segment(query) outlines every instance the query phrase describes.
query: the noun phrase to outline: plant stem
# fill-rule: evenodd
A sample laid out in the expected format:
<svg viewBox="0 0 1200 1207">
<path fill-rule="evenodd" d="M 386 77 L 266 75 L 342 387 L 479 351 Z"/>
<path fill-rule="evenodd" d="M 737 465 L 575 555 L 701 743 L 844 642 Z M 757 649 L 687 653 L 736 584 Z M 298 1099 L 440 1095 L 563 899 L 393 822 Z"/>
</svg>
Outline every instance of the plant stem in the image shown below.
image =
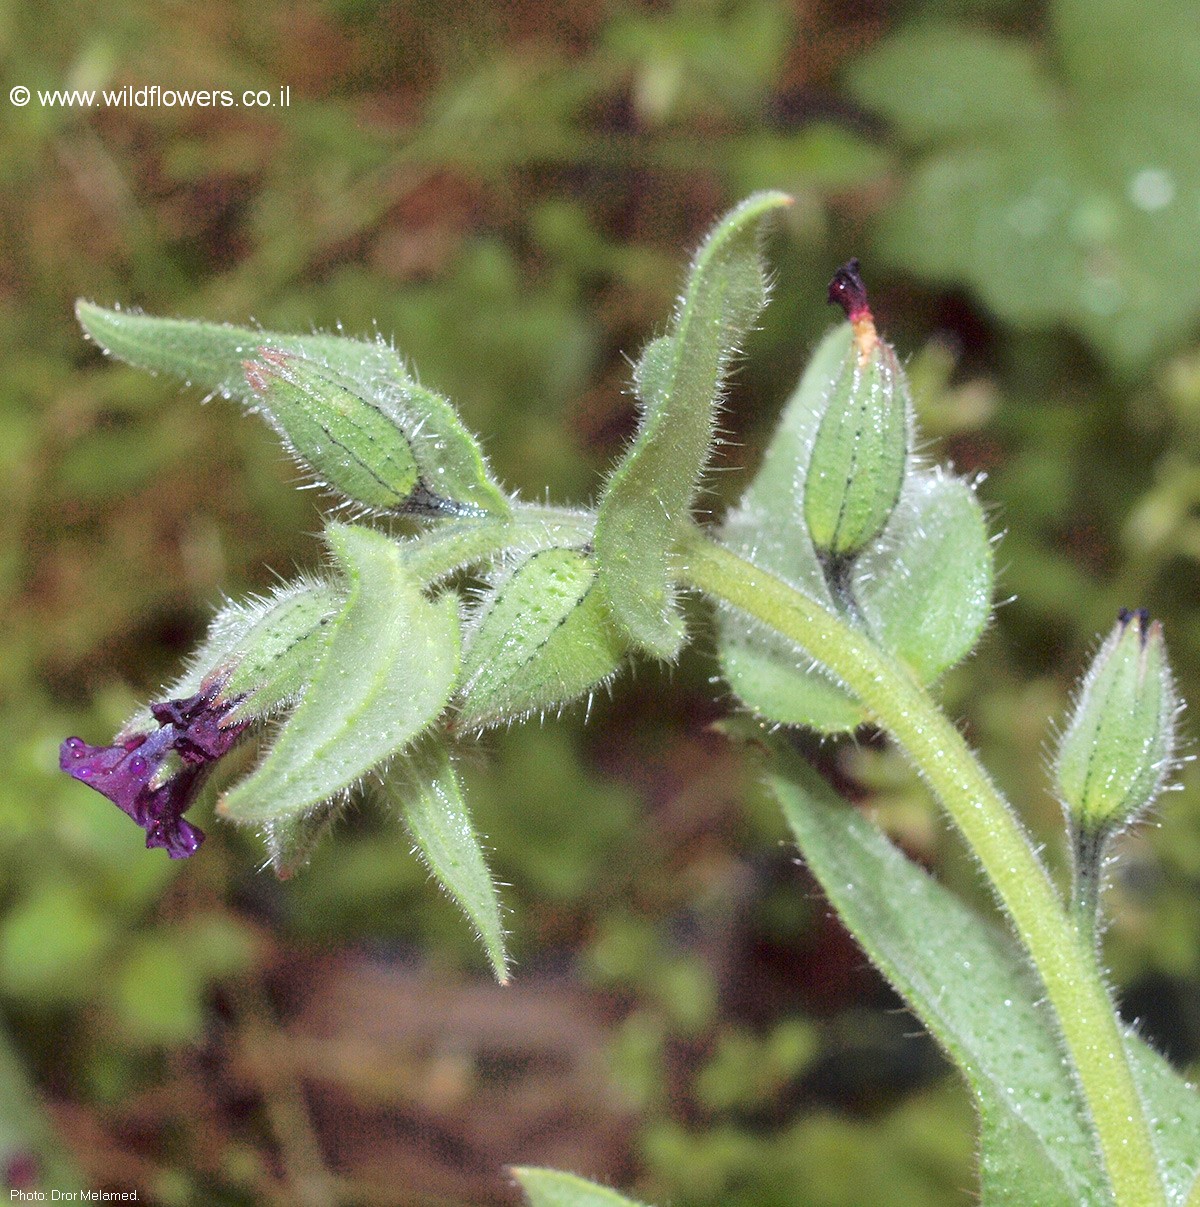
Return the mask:
<svg viewBox="0 0 1200 1207">
<path fill-rule="evenodd" d="M 1100 1151 L 1118 1207 L 1162 1207 L 1166 1200 L 1140 1098 L 1135 1085 L 1114 1008 L 1087 943 L 1078 935 L 1049 876 L 1025 830 L 956 729 L 907 670 L 877 649 L 865 635 L 791 586 L 721 546 L 694 526 L 682 536 L 676 548 L 680 579 L 716 599 L 742 610 L 803 648 L 853 692 L 874 719 L 898 743 L 930 785 L 977 858 L 1044 983 L 1093 1124 Z"/>
<path fill-rule="evenodd" d="M 1099 925 L 1100 915 L 1099 911 L 1105 851 L 1110 836 L 1107 831 L 1093 829 L 1083 830 L 1072 820 L 1070 830 L 1073 860 L 1072 885 L 1069 909 L 1077 932 L 1098 956 L 1100 937 Z"/>
<path fill-rule="evenodd" d="M 593 514 L 548 506 L 517 504 L 509 517 L 468 518 L 442 521 L 401 545 L 404 562 L 423 581 L 430 584 L 468 565 L 488 560 L 506 549 L 519 548 L 531 551 L 552 546 L 577 547 L 590 543 L 594 521 Z"/>
</svg>

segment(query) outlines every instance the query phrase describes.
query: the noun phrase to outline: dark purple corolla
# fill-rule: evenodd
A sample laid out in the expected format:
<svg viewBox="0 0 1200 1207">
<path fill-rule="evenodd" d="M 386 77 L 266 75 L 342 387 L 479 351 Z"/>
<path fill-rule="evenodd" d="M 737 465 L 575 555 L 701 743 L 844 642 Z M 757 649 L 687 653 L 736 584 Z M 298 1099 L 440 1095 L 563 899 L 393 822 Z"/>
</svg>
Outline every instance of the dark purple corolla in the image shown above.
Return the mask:
<svg viewBox="0 0 1200 1207">
<path fill-rule="evenodd" d="M 226 719 L 238 701 L 220 698 L 221 680 L 206 682 L 195 696 L 151 705 L 151 713 L 159 729 L 119 737 L 113 746 L 93 747 L 77 737 L 69 737 L 60 746 L 60 767 L 75 779 L 92 787 L 112 801 L 146 831 L 146 847 L 166 849 L 171 859 L 191 856 L 204 840 L 204 833 L 183 818 L 213 764 L 231 749 L 250 722 Z"/>
</svg>

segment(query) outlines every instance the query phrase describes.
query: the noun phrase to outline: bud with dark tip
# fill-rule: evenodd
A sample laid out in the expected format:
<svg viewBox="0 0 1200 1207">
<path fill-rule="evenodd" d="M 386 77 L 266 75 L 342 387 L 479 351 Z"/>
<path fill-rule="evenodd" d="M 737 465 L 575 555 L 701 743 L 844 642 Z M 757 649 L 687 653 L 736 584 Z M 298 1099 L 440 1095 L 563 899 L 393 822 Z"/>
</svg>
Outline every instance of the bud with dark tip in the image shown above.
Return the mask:
<svg viewBox="0 0 1200 1207">
<path fill-rule="evenodd" d="M 853 329 L 856 343 L 862 353 L 869 353 L 878 337 L 872 313 L 869 306 L 865 284 L 861 276 L 859 259 L 853 258 L 837 270 L 830 282 L 827 294 L 828 303 L 842 308 Z"/>
<path fill-rule="evenodd" d="M 1176 723 L 1180 702 L 1167 658 L 1161 625 L 1150 620 L 1145 610 L 1121 610 L 1117 624 L 1099 650 L 1082 683 L 1070 722 L 1061 737 L 1054 765 L 1055 784 L 1074 840 L 1076 906 L 1085 912 L 1090 926 L 1094 916 L 1104 852 L 1109 839 L 1144 813 L 1158 796 L 1175 764 Z"/>
<path fill-rule="evenodd" d="M 891 346 L 878 335 L 856 259 L 838 269 L 829 287 L 829 301 L 841 305 L 851 325 L 852 338 L 845 358 L 830 382 L 825 408 L 815 436 L 805 480 L 804 516 L 817 553 L 828 562 L 853 558 L 881 534 L 899 499 L 909 461 L 912 438 L 911 405 L 906 377 Z"/>
</svg>

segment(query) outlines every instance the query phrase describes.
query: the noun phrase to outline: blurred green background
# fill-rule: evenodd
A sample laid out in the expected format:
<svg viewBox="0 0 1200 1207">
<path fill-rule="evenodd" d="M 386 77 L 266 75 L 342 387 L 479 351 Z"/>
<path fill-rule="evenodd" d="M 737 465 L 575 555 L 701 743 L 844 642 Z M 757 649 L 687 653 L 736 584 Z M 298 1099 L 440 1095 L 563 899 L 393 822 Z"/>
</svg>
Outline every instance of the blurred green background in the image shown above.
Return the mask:
<svg viewBox="0 0 1200 1207">
<path fill-rule="evenodd" d="M 0 524 L 0 708 L 5 747 L 0 785 L 0 1151 L 10 1185 L 128 1189 L 157 1204 L 496 1204 L 517 1202 L 504 1164 L 555 1164 L 677 1206 L 957 1204 L 974 1200 L 969 1099 L 833 919 L 795 859 L 751 760 L 711 728 L 727 710 L 705 633 L 674 670 L 638 665 L 591 712 L 487 736 L 468 756 L 469 796 L 505 890 L 518 976 L 507 990 L 492 984 L 466 927 L 419 867 L 397 822 L 357 808 L 296 881 L 275 882 L 252 835 L 211 823 L 200 858 L 171 864 L 116 809 L 54 769 L 63 736 L 101 742 L 173 673 L 218 604 L 318 563 L 319 508 L 262 424 L 170 383 L 105 363 L 73 324 L 74 298 L 287 329 L 385 333 L 460 407 L 506 482 L 528 495 L 584 502 L 632 429 L 628 357 L 663 326 L 687 256 L 715 215 L 754 188 L 784 187 L 798 199 L 770 242 L 777 292 L 731 391 L 713 513 L 734 497 L 829 314 L 823 288 L 837 263 L 860 255 L 880 323 L 908 359 L 931 452 L 976 475 L 1002 541 L 999 614 L 978 655 L 944 684 L 945 701 L 1061 867 L 1060 823 L 1043 768 L 1046 739 L 1094 640 L 1124 604 L 1163 618 L 1185 697 L 1200 699 L 1200 14 L 1192 0 L 818 0 L 659 4 L 510 0 L 449 6 L 343 0 L 0 6 L 4 88 L 0 103 Z M 1107 949 L 1127 1015 L 1184 1067 L 1200 1061 L 1200 786 L 1191 770 L 1115 868 Z M 973 869 L 902 762 L 870 738 L 816 752 L 826 768 L 918 858 L 987 909 Z M 292 90 L 288 109 L 12 105 L 8 90 L 146 86 Z"/>
</svg>

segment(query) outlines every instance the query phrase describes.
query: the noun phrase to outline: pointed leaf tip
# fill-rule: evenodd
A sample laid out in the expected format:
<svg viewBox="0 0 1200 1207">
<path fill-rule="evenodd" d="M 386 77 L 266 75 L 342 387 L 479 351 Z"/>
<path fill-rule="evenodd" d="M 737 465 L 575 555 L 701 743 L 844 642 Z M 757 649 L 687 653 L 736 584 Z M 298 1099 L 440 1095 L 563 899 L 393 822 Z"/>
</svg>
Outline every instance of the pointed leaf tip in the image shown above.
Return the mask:
<svg viewBox="0 0 1200 1207">
<path fill-rule="evenodd" d="M 858 942 L 958 1066 L 977 1100 L 981 1121 L 982 1198 L 986 1202 L 1062 1207 L 1111 1202 L 1111 1193 L 1096 1158 L 1079 1091 L 1062 1058 L 1059 1035 L 1041 1005 L 1044 989 L 1010 940 L 900 851 L 859 811 L 838 799 L 815 771 L 786 754 L 769 782 L 795 835 L 805 862 Z M 1132 1032 L 1125 1033 L 1131 1065 L 1149 1115 L 1160 1122 L 1155 1135 L 1161 1170 L 1173 1203 L 1181 1203 L 1196 1174 L 1195 1138 L 1200 1132 L 1200 1097 Z"/>
<path fill-rule="evenodd" d="M 552 1169 L 532 1167 L 512 1167 L 512 1172 L 525 1193 L 530 1207 L 645 1207 L 641 1203 L 628 1198 L 609 1188 L 587 1180 L 574 1174 Z"/>
<path fill-rule="evenodd" d="M 421 742 L 414 751 L 394 761 L 383 780 L 381 791 L 384 801 L 401 816 L 416 845 L 419 856 L 472 925 L 484 949 L 499 984 L 508 984 L 508 959 L 500 900 L 495 882 L 488 869 L 482 845 L 474 829 L 460 782 L 445 741 L 433 734 Z"/>
<path fill-rule="evenodd" d="M 228 399 L 236 399 L 268 420 L 291 455 L 323 485 L 376 512 L 427 515 L 486 514 L 508 516 L 510 503 L 490 475 L 478 444 L 446 399 L 418 384 L 394 349 L 384 342 L 325 335 L 296 336 L 214 323 L 161 318 L 80 301 L 75 312 L 86 333 L 107 353 L 134 366 L 170 375 Z"/>
<path fill-rule="evenodd" d="M 697 251 L 668 333 L 648 344 L 634 371 L 634 382 L 642 408 L 637 436 L 608 481 L 600 503 L 595 538 L 600 580 L 615 619 L 635 645 L 662 659 L 674 658 L 685 637 L 670 562 L 670 552 L 681 525 L 688 520 L 695 493 L 713 445 L 715 419 L 729 365 L 767 300 L 767 276 L 759 248 L 761 222 L 772 210 L 791 204 L 789 195 L 766 191 L 747 198 L 716 224 Z"/>
</svg>

